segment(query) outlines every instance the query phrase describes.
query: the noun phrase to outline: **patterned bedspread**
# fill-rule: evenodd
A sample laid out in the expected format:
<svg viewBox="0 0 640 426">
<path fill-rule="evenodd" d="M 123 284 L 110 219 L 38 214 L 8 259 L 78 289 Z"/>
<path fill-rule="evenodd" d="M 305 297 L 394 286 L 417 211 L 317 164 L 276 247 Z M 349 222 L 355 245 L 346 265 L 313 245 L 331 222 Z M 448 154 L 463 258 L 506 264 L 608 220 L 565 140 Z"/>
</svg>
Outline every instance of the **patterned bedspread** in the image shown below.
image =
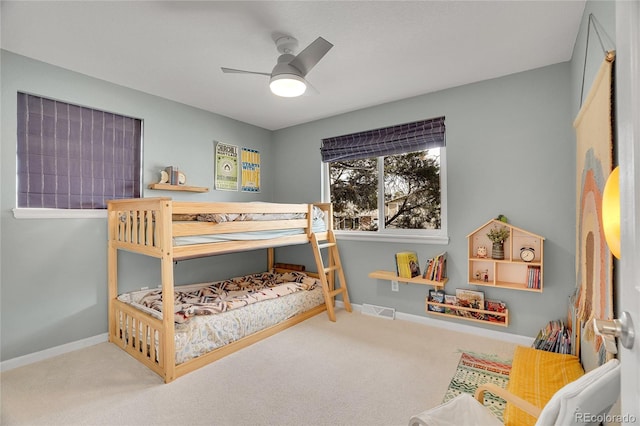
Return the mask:
<svg viewBox="0 0 640 426">
<path fill-rule="evenodd" d="M 189 291 L 175 291 L 174 305 L 175 303 L 174 322 L 183 323 L 196 315 L 208 315 L 217 314 L 265 300 L 277 298 L 300 291 L 312 290 L 319 284 L 318 280 L 299 272 L 290 272 L 284 273 L 267 272 L 248 275 L 214 283 Z M 158 312 L 162 312 L 162 290 L 156 290 L 145 295 L 139 303 Z"/>
</svg>

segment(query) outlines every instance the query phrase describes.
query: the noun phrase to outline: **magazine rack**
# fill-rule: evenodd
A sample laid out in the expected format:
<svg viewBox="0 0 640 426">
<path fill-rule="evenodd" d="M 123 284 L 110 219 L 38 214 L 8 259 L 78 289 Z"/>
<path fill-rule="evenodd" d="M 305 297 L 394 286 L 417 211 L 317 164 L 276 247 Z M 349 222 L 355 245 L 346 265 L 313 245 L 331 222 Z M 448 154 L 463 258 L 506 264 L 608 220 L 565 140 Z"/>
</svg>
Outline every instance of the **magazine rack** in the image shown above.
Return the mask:
<svg viewBox="0 0 640 426">
<path fill-rule="evenodd" d="M 509 313 L 507 309 L 503 312 L 490 311 L 486 310 L 447 304 L 430 301 L 427 298 L 426 303 L 426 310 L 428 314 L 436 315 L 455 318 L 494 325 L 508 327 L 509 323 Z M 435 308 L 444 310 L 444 312 L 440 312 L 429 310 Z"/>
</svg>

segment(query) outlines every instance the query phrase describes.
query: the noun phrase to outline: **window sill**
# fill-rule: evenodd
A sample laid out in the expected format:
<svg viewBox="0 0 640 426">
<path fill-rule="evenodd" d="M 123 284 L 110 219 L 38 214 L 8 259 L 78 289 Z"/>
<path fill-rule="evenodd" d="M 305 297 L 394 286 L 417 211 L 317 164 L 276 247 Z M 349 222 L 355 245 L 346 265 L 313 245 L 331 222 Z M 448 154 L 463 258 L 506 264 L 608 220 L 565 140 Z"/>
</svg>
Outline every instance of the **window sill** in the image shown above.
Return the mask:
<svg viewBox="0 0 640 426">
<path fill-rule="evenodd" d="M 372 232 L 368 233 L 362 232 L 340 231 L 335 230 L 334 233 L 338 240 L 366 241 L 371 242 L 379 241 L 384 242 L 412 243 L 417 244 L 430 244 L 445 245 L 449 243 L 449 237 L 445 235 L 440 236 L 434 235 L 419 235 L 397 234 Z"/>
<path fill-rule="evenodd" d="M 107 211 L 102 209 L 98 210 L 66 209 L 29 208 L 14 208 L 13 211 L 14 218 L 19 219 L 96 219 L 107 218 Z"/>
</svg>

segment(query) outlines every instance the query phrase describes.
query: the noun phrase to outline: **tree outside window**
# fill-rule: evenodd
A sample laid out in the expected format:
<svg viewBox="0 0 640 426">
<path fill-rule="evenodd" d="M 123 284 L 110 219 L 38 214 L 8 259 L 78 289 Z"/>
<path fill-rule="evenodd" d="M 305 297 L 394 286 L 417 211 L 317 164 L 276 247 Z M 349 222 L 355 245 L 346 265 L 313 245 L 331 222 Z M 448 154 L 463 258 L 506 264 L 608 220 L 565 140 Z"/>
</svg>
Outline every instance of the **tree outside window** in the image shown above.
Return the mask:
<svg viewBox="0 0 640 426">
<path fill-rule="evenodd" d="M 441 171 L 441 147 L 412 152 L 361 159 L 329 162 L 329 183 L 334 212 L 334 229 L 350 231 L 379 232 L 386 230 L 422 230 L 426 232 L 441 229 L 442 222 Z"/>
</svg>

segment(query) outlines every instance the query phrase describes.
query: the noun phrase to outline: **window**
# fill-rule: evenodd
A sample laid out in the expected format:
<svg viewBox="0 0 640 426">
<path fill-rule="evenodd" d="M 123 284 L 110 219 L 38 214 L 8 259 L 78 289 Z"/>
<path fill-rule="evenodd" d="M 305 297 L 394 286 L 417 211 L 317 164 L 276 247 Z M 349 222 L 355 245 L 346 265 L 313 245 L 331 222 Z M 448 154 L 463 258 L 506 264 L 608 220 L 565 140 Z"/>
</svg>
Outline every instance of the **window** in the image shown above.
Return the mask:
<svg viewBox="0 0 640 426">
<path fill-rule="evenodd" d="M 341 235 L 362 236 L 401 236 L 405 242 L 408 236 L 422 239 L 436 236 L 440 241 L 446 234 L 445 138 L 444 117 L 332 138 L 323 140 L 322 150 L 323 160 L 327 165 L 325 185 L 328 189 L 330 198 L 334 206 L 334 229 Z"/>
<path fill-rule="evenodd" d="M 105 209 L 107 200 L 112 199 L 141 197 L 141 183 L 142 120 L 18 92 L 17 172 L 17 204 L 18 208 L 85 209 Z"/>
</svg>

